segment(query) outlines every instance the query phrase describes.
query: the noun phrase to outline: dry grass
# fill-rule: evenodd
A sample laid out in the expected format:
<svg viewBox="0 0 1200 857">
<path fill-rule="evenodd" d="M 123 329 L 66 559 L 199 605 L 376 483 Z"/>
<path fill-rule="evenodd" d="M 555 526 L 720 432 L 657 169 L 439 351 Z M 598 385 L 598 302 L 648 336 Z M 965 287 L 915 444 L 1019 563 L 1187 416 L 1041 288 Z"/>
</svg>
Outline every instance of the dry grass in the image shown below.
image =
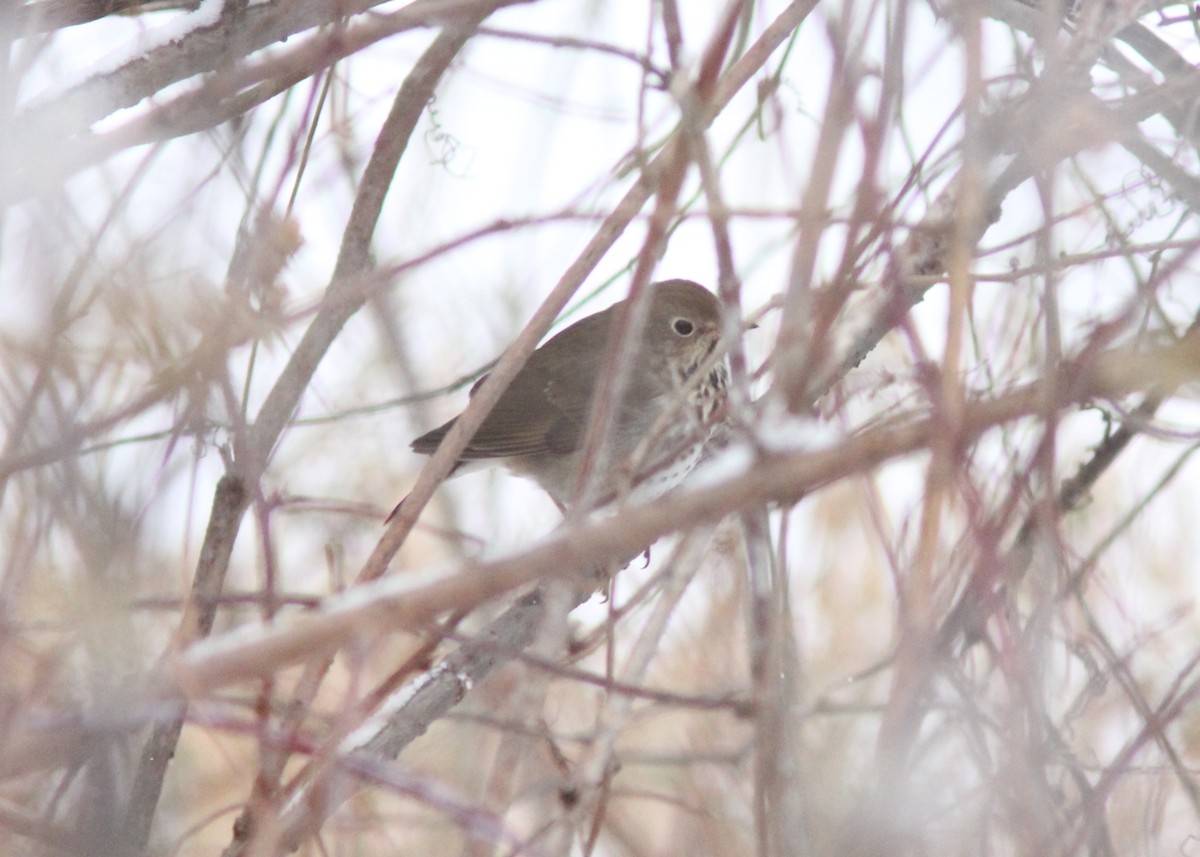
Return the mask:
<svg viewBox="0 0 1200 857">
<path fill-rule="evenodd" d="M 1189 854 L 1200 835 L 1200 618 L 1193 479 L 1200 363 L 1195 102 L 1200 57 L 1188 7 L 1085 6 L 1065 25 L 1031 9 L 874 2 L 582 3 L 484 0 L 158 4 L 26 0 L 4 15 L 0 216 L 0 606 L 0 850 L 7 854 L 300 854 L 1123 855 Z M 651 504 L 564 524 L 537 490 L 501 473 L 443 481 L 471 430 L 556 320 L 590 312 L 653 279 L 700 279 L 759 326 L 731 344 L 735 405 L 727 433 L 690 485 Z M 408 439 L 458 411 L 481 373 L 491 372 L 443 449 L 427 462 L 407 452 Z"/>
</svg>

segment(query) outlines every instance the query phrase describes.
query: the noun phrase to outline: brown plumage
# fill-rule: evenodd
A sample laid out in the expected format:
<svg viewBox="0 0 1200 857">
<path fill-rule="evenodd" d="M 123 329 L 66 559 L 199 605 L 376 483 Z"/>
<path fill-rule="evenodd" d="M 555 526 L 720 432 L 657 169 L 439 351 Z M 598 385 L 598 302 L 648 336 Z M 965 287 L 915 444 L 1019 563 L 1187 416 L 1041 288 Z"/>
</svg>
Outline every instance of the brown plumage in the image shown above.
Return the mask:
<svg viewBox="0 0 1200 857">
<path fill-rule="evenodd" d="M 724 398 L 728 375 L 723 357 L 709 358 L 717 351 L 721 333 L 720 304 L 714 295 L 690 280 L 670 280 L 651 285 L 649 312 L 605 452 L 599 459 L 599 502 L 608 502 L 628 487 L 643 495 L 660 494 L 682 478 L 696 462 L 713 417 Z M 459 464 L 495 461 L 536 480 L 562 508 L 570 505 L 575 493 L 579 461 L 596 388 L 621 303 L 567 326 L 535 351 L 504 393 L 461 455 Z M 454 423 L 454 419 L 412 441 L 413 450 L 431 455 Z M 705 378 L 693 377 L 703 367 Z"/>
</svg>

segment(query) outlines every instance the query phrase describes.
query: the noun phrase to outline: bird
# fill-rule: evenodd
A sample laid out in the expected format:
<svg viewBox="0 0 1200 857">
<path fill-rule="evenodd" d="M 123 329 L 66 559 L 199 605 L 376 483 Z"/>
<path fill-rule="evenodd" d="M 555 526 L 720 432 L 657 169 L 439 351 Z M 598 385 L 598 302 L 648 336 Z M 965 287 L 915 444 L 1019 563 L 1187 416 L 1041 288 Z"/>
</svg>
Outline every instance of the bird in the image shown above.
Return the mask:
<svg viewBox="0 0 1200 857">
<path fill-rule="evenodd" d="M 714 294 L 692 280 L 672 279 L 650 284 L 645 325 L 631 346 L 634 350 L 621 400 L 613 413 L 609 434 L 593 469 L 596 490 L 587 493 L 589 510 L 627 498 L 639 503 L 659 496 L 682 481 L 697 463 L 709 435 L 723 417 L 730 375 L 722 344 L 721 304 Z M 585 439 L 611 338 L 630 298 L 567 326 L 533 352 L 460 455 L 454 474 L 484 464 L 502 464 L 518 475 L 532 478 L 564 513 L 577 506 Z M 413 451 L 432 455 L 456 421 L 457 417 L 411 441 Z M 486 379 L 486 375 L 472 387 L 471 396 Z"/>
</svg>

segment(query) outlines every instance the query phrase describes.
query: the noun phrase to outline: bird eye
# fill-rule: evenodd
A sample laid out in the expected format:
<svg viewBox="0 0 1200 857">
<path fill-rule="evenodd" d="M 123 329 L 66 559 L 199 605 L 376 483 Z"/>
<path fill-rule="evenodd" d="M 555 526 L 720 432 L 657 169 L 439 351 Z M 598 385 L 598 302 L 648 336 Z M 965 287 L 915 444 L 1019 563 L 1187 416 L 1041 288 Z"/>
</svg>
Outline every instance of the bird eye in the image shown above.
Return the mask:
<svg viewBox="0 0 1200 857">
<path fill-rule="evenodd" d="M 678 334 L 682 336 L 690 336 L 695 330 L 694 324 L 689 320 L 682 318 L 677 318 L 672 323 L 673 330 Z"/>
</svg>

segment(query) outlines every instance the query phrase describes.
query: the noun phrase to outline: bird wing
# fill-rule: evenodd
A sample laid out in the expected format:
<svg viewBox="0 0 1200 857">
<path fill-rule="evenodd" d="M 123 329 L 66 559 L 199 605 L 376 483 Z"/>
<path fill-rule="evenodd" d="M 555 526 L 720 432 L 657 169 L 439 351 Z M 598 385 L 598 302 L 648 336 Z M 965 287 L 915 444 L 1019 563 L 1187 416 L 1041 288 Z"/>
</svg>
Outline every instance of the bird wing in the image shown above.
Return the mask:
<svg viewBox="0 0 1200 857">
<path fill-rule="evenodd" d="M 531 355 L 526 364 L 500 398 L 462 454 L 462 460 L 512 457 L 545 453 L 566 454 L 576 449 L 586 424 L 611 322 L 611 312 L 607 310 L 584 319 L 552 338 Z M 452 420 L 411 442 L 412 448 L 419 453 L 432 454 L 456 420 Z"/>
</svg>

